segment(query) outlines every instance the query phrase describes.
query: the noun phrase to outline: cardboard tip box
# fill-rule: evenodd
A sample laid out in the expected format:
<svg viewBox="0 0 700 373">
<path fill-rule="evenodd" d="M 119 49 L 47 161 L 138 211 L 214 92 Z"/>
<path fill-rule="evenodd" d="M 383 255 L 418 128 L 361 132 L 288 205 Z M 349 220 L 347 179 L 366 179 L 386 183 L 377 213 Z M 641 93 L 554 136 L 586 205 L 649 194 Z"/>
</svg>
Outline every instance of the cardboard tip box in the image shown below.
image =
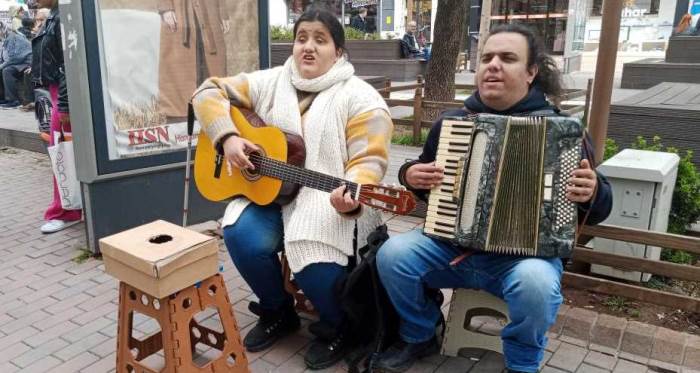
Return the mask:
<svg viewBox="0 0 700 373">
<path fill-rule="evenodd" d="M 216 274 L 218 270 L 218 244 L 216 239 L 162 220 L 158 220 L 153 222 L 103 238 L 99 242 L 107 273 L 157 298 L 163 298 Z"/>
</svg>

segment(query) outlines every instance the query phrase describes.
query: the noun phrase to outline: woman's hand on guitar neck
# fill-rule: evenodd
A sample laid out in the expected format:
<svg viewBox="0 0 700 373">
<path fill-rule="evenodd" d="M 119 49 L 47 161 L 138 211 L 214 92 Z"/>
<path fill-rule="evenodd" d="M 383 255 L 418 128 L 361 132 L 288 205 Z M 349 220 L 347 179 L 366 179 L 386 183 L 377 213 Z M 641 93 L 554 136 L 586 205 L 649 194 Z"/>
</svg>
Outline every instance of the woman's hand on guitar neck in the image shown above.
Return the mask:
<svg viewBox="0 0 700 373">
<path fill-rule="evenodd" d="M 234 134 L 226 139 L 223 144 L 223 150 L 225 158 L 228 163 L 240 169 L 256 169 L 250 161 L 247 154 L 253 151 L 259 150 L 259 147 L 248 140 Z"/>
<path fill-rule="evenodd" d="M 346 185 L 342 185 L 331 192 L 330 197 L 330 202 L 333 207 L 340 213 L 346 213 L 351 212 L 359 207 L 360 202 L 352 199 L 351 194 L 349 190 L 347 190 Z"/>
</svg>

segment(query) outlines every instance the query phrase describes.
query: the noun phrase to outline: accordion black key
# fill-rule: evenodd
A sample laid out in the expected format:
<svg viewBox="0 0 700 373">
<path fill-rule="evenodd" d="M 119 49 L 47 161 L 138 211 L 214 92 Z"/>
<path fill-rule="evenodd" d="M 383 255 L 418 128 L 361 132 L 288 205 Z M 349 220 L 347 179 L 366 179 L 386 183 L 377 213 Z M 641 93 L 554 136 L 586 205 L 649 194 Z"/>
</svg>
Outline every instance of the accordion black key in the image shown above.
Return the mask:
<svg viewBox="0 0 700 373">
<path fill-rule="evenodd" d="M 443 183 L 431 190 L 424 231 L 428 235 L 451 242 L 463 248 L 505 254 L 531 256 L 553 257 L 570 252 L 573 245 L 577 219 L 576 204 L 565 198 L 567 179 L 580 162 L 582 133 L 583 129 L 579 119 L 568 117 L 515 117 L 481 114 L 472 118 L 444 118 L 435 163 L 444 168 L 445 176 Z"/>
</svg>

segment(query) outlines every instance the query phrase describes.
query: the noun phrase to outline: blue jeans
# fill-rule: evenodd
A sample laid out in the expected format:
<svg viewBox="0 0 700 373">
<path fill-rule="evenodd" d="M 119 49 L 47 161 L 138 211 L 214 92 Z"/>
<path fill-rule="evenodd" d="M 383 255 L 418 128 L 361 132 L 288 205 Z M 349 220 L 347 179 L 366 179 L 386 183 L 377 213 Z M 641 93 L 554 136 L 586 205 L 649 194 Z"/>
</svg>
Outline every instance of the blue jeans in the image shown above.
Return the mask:
<svg viewBox="0 0 700 373">
<path fill-rule="evenodd" d="M 466 258 L 453 267 L 449 263 L 462 252 L 448 243 L 433 239 L 422 234 L 420 230 L 413 231 L 391 237 L 380 249 L 377 256 L 377 264 L 380 278 L 401 318 L 400 335 L 405 342 L 416 343 L 425 341 L 434 336 L 436 323 L 440 315 L 440 310 L 436 304 L 425 297 L 424 288 L 465 288 L 482 289 L 505 300 L 507 304 L 511 321 L 502 331 L 503 349 L 506 365 L 509 369 L 528 372 L 537 372 L 547 341 L 546 332 L 556 319 L 558 309 L 562 301 L 560 282 L 563 266 L 560 258 L 537 258 L 477 253 Z"/>
<path fill-rule="evenodd" d="M 224 240 L 234 264 L 260 301 L 261 308 L 268 310 L 276 310 L 293 303 L 293 297 L 284 290 L 281 265 L 278 254 L 283 248 L 283 228 L 280 206 L 275 204 L 264 206 L 249 204 L 235 223 L 224 228 Z M 346 267 L 333 263 L 315 263 L 305 267 L 299 272 L 294 274 L 297 283 L 307 297 L 318 311 L 322 321 L 338 326 L 342 320 L 342 313 L 334 286 L 338 279 L 346 275 Z"/>
</svg>

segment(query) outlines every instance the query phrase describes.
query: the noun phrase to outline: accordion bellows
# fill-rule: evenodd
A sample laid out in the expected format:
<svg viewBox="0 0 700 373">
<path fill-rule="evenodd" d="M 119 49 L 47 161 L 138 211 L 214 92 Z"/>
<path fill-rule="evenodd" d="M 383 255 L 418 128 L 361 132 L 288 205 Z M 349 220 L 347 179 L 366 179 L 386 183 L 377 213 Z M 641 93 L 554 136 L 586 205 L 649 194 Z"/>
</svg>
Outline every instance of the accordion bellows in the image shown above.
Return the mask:
<svg viewBox="0 0 700 373">
<path fill-rule="evenodd" d="M 443 184 L 431 190 L 424 232 L 429 235 L 450 241 L 464 248 L 504 254 L 547 257 L 562 256 L 570 253 L 573 244 L 577 219 L 576 204 L 565 199 L 566 181 L 580 162 L 582 127 L 579 119 L 568 117 L 512 117 L 482 114 L 472 118 L 444 118 L 435 163 L 446 170 Z"/>
</svg>

